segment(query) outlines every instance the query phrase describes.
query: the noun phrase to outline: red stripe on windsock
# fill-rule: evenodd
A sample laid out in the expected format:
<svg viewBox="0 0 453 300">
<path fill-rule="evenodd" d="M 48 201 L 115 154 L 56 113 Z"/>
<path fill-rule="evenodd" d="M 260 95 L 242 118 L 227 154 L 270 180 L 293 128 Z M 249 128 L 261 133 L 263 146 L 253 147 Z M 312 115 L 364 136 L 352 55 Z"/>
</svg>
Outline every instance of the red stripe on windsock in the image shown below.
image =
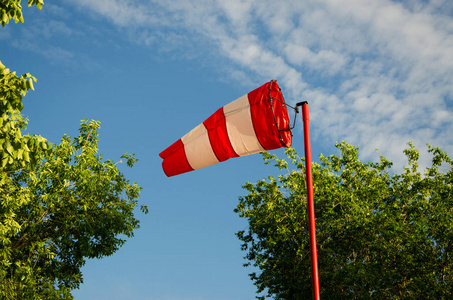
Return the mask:
<svg viewBox="0 0 453 300">
<path fill-rule="evenodd" d="M 187 159 L 184 148 L 184 144 L 182 142 L 180 138 L 179 140 L 174 143 L 165 150 L 158 155 L 163 159 L 162 166 L 165 173 L 168 177 L 191 171 L 193 171 L 193 169 L 190 165 Z"/>
<path fill-rule="evenodd" d="M 252 121 L 257 138 L 264 149 L 271 150 L 283 147 L 291 147 L 291 137 L 289 118 L 282 94 L 276 81 L 272 81 L 252 91 L 248 95 L 250 105 L 250 109 L 252 117 Z M 274 119 L 274 114 L 279 117 L 275 118 Z"/>
<path fill-rule="evenodd" d="M 216 111 L 216 112 L 203 122 L 203 123 L 207 130 L 211 146 L 213 150 L 219 161 L 221 162 L 233 157 L 238 157 L 237 153 L 234 150 L 230 141 L 227 130 L 224 112 L 222 107 Z"/>
</svg>

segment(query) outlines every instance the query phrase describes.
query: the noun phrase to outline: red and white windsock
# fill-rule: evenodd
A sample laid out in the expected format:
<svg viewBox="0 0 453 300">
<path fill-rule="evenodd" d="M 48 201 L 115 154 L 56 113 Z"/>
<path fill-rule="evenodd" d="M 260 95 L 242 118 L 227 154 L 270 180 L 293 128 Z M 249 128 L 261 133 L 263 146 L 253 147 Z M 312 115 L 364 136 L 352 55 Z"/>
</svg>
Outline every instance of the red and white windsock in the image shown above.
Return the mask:
<svg viewBox="0 0 453 300">
<path fill-rule="evenodd" d="M 163 160 L 162 165 L 166 176 L 173 176 L 212 165 L 230 158 L 248 155 L 268 150 L 291 146 L 291 138 L 290 121 L 284 99 L 276 81 L 271 81 L 219 109 L 206 120 L 159 154 Z"/>
</svg>

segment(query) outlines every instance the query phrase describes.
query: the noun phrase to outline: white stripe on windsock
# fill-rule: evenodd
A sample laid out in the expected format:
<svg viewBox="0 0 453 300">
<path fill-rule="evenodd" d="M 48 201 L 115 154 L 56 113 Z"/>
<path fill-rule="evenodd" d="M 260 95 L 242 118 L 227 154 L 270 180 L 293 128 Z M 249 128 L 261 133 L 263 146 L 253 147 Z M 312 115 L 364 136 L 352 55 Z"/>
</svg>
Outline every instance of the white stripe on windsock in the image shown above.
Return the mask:
<svg viewBox="0 0 453 300">
<path fill-rule="evenodd" d="M 190 165 L 194 169 L 198 169 L 214 164 L 218 163 L 219 161 L 214 153 L 210 143 L 207 131 L 203 124 L 199 124 L 198 126 L 193 129 L 188 133 L 184 136 L 181 139 L 184 145 L 185 154 Z"/>
<path fill-rule="evenodd" d="M 240 156 L 252 154 L 264 151 L 266 150 L 261 145 L 258 140 L 254 129 L 251 115 L 249 99 L 247 94 L 224 106 L 224 112 L 229 139 L 235 152 Z"/>
</svg>

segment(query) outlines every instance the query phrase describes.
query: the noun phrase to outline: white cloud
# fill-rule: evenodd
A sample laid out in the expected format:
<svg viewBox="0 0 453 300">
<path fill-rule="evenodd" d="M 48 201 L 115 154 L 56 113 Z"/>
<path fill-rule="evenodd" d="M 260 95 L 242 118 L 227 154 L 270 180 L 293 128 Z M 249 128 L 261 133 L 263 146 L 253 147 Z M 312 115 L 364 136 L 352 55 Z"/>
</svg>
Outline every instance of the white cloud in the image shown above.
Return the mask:
<svg viewBox="0 0 453 300">
<path fill-rule="evenodd" d="M 124 27 L 126 26 L 150 24 L 158 21 L 150 12 L 154 9 L 151 5 L 145 5 L 133 0 L 98 0 L 94 1 L 88 0 L 79 0 L 77 1 L 73 1 L 75 5 L 79 5 L 86 9 L 89 9 L 107 18 L 116 25 Z"/>
<path fill-rule="evenodd" d="M 43 37 L 47 39 L 49 39 L 56 36 L 62 36 L 66 38 L 68 38 L 75 32 L 70 28 L 65 24 L 66 23 L 59 21 L 51 20 L 40 24 L 38 24 L 39 28 L 36 28 L 36 32 L 33 34 L 37 34 L 39 33 L 41 37 Z"/>
<path fill-rule="evenodd" d="M 231 71 L 231 78 L 237 77 L 237 81 L 244 82 L 245 74 L 254 74 L 256 81 L 278 79 L 288 100 L 293 103 L 303 100 L 309 100 L 315 129 L 321 133 L 318 137 L 328 145 L 335 141 L 345 140 L 363 146 L 365 158 L 373 157 L 375 148 L 381 149 L 383 154 L 392 158 L 398 163 L 405 160 L 401 151 L 410 140 L 420 147 L 427 142 L 440 146 L 453 153 L 453 102 L 453 5 L 451 1 L 434 0 L 429 2 L 414 0 L 396 2 L 388 0 L 296 0 L 280 2 L 263 0 L 235 1 L 169 1 L 159 0 L 144 2 L 128 0 L 101 0 L 97 1 L 81 0 L 73 3 L 104 16 L 120 27 L 132 26 L 142 35 L 141 39 L 146 40 L 146 32 L 155 32 L 163 28 L 181 32 L 175 39 L 202 39 L 217 48 L 217 55 L 227 59 L 238 68 L 226 66 L 225 70 Z M 148 42 L 153 43 L 154 39 L 148 35 Z"/>
<path fill-rule="evenodd" d="M 28 39 L 23 39 L 19 40 L 15 40 L 11 42 L 11 46 L 24 50 L 27 50 L 31 52 L 39 54 L 43 56 L 49 60 L 52 64 L 58 63 L 56 62 L 65 64 L 69 61 L 74 57 L 74 53 L 60 47 L 56 47 L 51 45 L 49 45 L 44 48 L 38 46 L 37 44 L 27 40 Z"/>
</svg>

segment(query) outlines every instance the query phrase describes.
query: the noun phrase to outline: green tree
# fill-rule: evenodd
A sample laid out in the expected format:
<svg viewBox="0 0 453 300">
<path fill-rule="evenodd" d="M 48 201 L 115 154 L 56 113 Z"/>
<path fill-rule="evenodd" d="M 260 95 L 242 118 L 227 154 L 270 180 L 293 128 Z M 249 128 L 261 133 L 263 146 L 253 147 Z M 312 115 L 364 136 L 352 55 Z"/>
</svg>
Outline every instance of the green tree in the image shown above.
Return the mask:
<svg viewBox="0 0 453 300">
<path fill-rule="evenodd" d="M 135 229 L 139 228 L 139 222 L 134 215 L 134 210 L 138 203 L 140 188 L 136 183 L 131 184 L 119 170 L 116 163 L 111 160 L 105 160 L 98 152 L 98 136 L 99 122 L 83 120 L 81 126 L 79 136 L 73 139 L 65 135 L 57 146 L 38 135 L 23 135 L 22 131 L 26 129 L 27 121 L 21 114 L 23 107 L 23 98 L 37 80 L 28 73 L 18 77 L 0 62 L 0 262 L 0 299 L 72 299 L 71 290 L 77 288 L 83 281 L 81 268 L 89 258 L 101 258 L 112 254 L 124 244 L 126 237 L 132 237 Z M 2 25 L 7 24 L 10 18 L 23 22 L 20 1 L 8 0 L 0 2 L 0 10 L 2 14 Z M 126 161 L 127 166 L 131 167 L 138 161 L 134 156 L 126 153 L 120 158 Z M 35 4 L 41 9 L 43 1 L 39 0 L 28 0 L 29 5 Z M 147 207 L 142 205 L 141 210 L 147 214 Z"/>
<path fill-rule="evenodd" d="M 0 191 L 2 200 L 0 207 L 0 298 L 13 299 L 72 299 L 70 290 L 78 288 L 83 279 L 80 269 L 88 258 L 100 258 L 113 254 L 125 241 L 121 236 L 132 237 L 135 229 L 139 228 L 139 222 L 134 216 L 134 209 L 137 204 L 140 188 L 137 184 L 131 184 L 117 168 L 117 163 L 110 160 L 103 160 L 97 149 L 99 123 L 94 121 L 82 121 L 79 137 L 72 139 L 65 135 L 59 144 L 42 154 L 32 168 L 27 167 L 8 172 L 9 181 L 4 181 Z M 131 168 L 136 161 L 133 155 L 124 154 L 122 157 Z M 146 207 L 142 206 L 142 211 L 146 212 Z"/>
<path fill-rule="evenodd" d="M 313 172 L 319 270 L 321 295 L 322 299 L 451 299 L 453 292 L 453 163 L 446 153 L 430 146 L 428 151 L 433 155 L 432 164 L 423 174 L 418 171 L 419 152 L 411 145 L 404 151 L 408 159 L 408 165 L 401 174 L 389 172 L 393 164 L 382 156 L 379 163 L 361 162 L 358 158 L 358 148 L 343 142 L 336 145 L 341 155 L 320 156 L 320 164 L 312 163 Z M 257 287 L 258 298 L 273 297 L 277 299 L 311 299 L 311 274 L 304 160 L 298 157 L 293 149 L 287 149 L 288 160 L 265 153 L 266 164 L 274 161 L 278 168 L 287 172 L 276 179 L 272 177 L 253 184 L 248 182 L 244 187 L 250 194 L 240 198 L 235 212 L 248 220 L 249 228 L 237 233 L 248 261 L 245 266 L 253 265 L 258 270 L 249 275 Z"/>
</svg>

